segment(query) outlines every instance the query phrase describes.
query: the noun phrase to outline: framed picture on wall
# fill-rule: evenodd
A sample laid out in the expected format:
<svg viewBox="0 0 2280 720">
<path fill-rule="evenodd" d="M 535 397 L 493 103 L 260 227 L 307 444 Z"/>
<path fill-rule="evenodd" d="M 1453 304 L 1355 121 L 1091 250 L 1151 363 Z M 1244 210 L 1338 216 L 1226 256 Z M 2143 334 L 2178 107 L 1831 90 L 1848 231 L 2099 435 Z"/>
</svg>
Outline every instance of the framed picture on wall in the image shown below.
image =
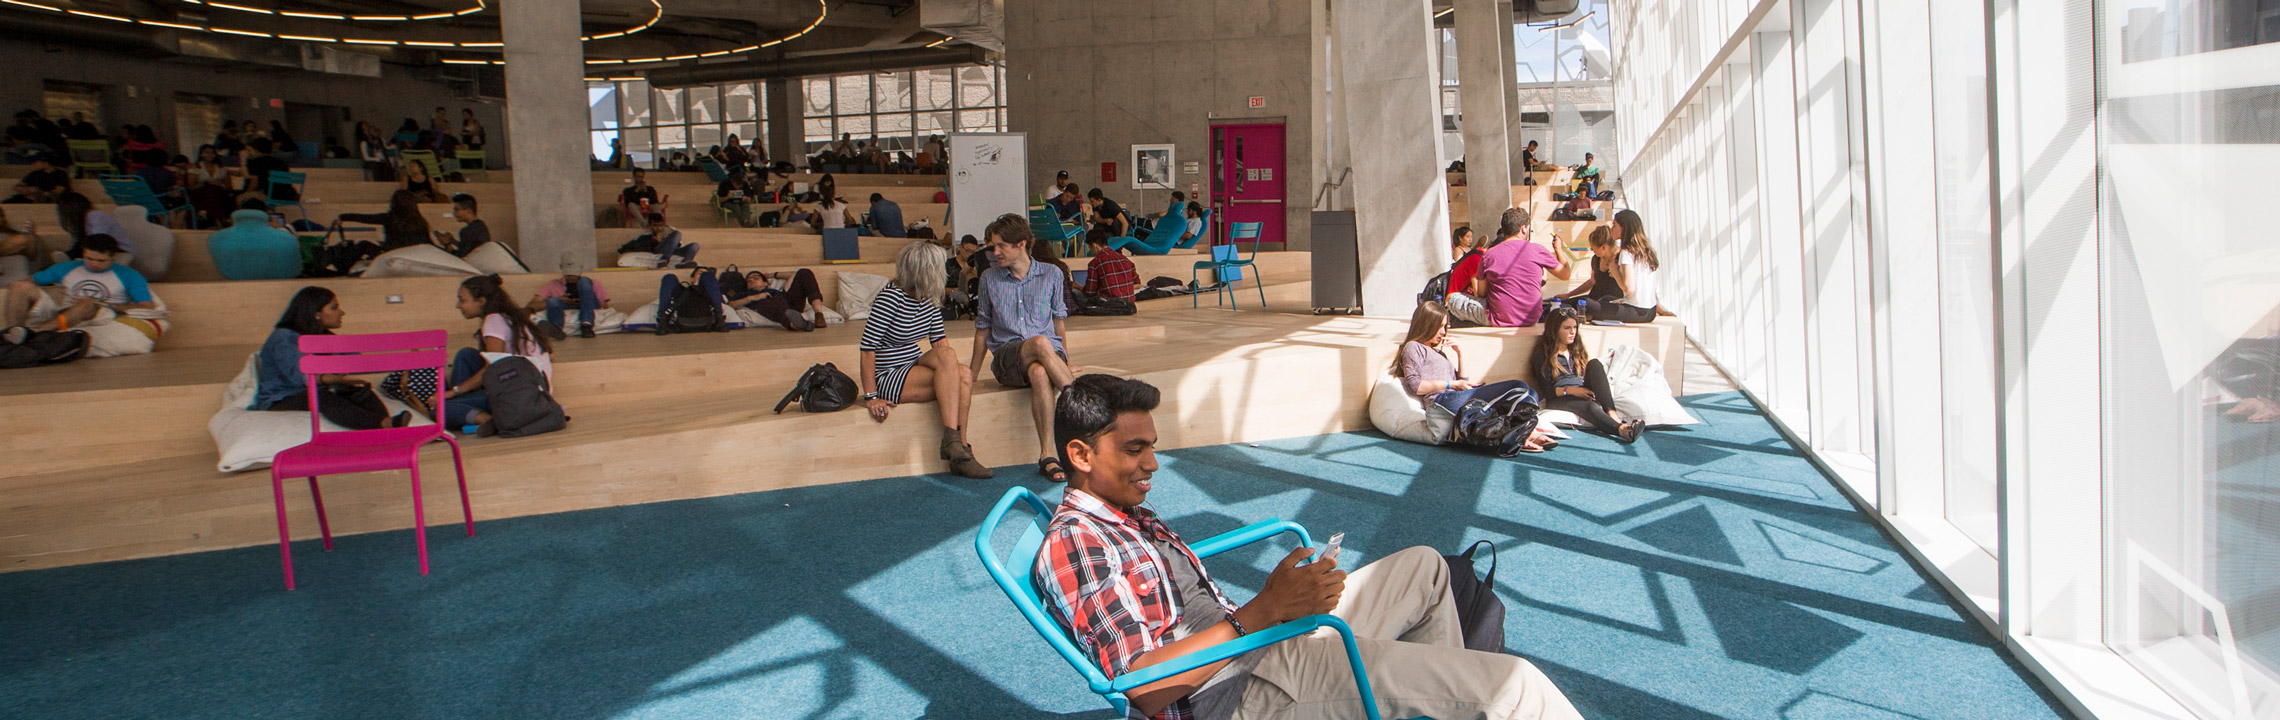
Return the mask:
<svg viewBox="0 0 2280 720">
<path fill-rule="evenodd" d="M 1131 146 L 1132 188 L 1137 190 L 1148 189 L 1171 189 L 1175 188 L 1173 174 L 1176 167 L 1175 146 L 1171 144 L 1136 144 Z"/>
</svg>

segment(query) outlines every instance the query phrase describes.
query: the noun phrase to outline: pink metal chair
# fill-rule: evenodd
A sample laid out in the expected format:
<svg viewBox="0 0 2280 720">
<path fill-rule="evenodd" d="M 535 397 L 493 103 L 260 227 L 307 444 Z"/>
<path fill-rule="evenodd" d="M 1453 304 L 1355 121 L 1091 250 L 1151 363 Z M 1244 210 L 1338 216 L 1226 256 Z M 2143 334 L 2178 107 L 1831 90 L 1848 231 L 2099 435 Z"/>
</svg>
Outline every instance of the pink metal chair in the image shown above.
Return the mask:
<svg viewBox="0 0 2280 720">
<path fill-rule="evenodd" d="M 420 450 L 438 439 L 451 445 L 468 536 L 475 535 L 464 468 L 457 440 L 440 424 L 353 431 L 325 432 L 316 401 L 310 402 L 311 441 L 278 453 L 271 466 L 285 584 L 289 591 L 295 586 L 283 486 L 285 479 L 307 477 L 326 551 L 334 548 L 318 484 L 318 476 L 400 469 L 409 470 L 421 575 L 430 573 L 419 468 Z M 320 375 L 381 373 L 425 368 L 435 370 L 440 383 L 448 381 L 447 331 L 439 330 L 361 335 L 304 335 L 299 338 L 300 370 L 307 378 L 309 398 L 319 398 L 317 385 Z M 443 417 L 441 392 L 433 401 L 432 417 Z"/>
</svg>

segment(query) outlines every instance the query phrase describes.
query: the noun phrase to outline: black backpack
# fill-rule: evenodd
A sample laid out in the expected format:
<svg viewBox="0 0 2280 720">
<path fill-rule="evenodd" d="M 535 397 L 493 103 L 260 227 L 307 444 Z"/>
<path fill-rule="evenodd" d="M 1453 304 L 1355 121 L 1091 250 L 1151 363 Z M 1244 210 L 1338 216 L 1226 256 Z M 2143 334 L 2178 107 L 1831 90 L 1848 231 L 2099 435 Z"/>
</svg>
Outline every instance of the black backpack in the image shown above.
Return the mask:
<svg viewBox="0 0 2280 720">
<path fill-rule="evenodd" d="M 748 293 L 752 290 L 743 272 L 735 265 L 731 264 L 721 270 L 718 277 L 718 282 L 721 291 L 725 297 L 735 297 Z"/>
<path fill-rule="evenodd" d="M 1495 593 L 1496 557 L 1494 544 L 1483 539 L 1469 547 L 1462 554 L 1444 555 L 1450 570 L 1449 586 L 1459 620 L 1465 648 L 1469 650 L 1497 653 L 1503 652 L 1505 607 L 1502 601 Z M 1490 547 L 1491 566 L 1485 578 L 1475 576 L 1474 553 L 1483 545 Z"/>
<path fill-rule="evenodd" d="M 708 332 L 724 332 L 728 329 L 722 308 L 713 302 L 698 283 L 684 281 L 676 289 L 668 302 L 660 305 L 657 314 L 656 334 Z"/>
<path fill-rule="evenodd" d="M 90 347 L 90 338 L 84 330 L 54 331 L 32 331 L 21 327 L 10 329 L 0 336 L 0 368 L 14 369 L 71 362 L 84 356 Z"/>
<path fill-rule="evenodd" d="M 782 413 L 789 404 L 796 400 L 800 401 L 803 410 L 812 413 L 834 412 L 854 404 L 858 395 L 856 383 L 830 362 L 812 366 L 796 380 L 793 389 L 774 406 L 774 413 Z"/>
<path fill-rule="evenodd" d="M 1427 301 L 1441 301 L 1446 298 L 1450 290 L 1449 285 L 1452 280 L 1453 269 L 1439 274 L 1430 280 L 1417 298 L 1420 303 Z M 1481 253 L 1481 250 L 1473 250 L 1457 260 L 1456 264 L 1461 265 L 1465 260 Z"/>
<path fill-rule="evenodd" d="M 568 419 L 563 409 L 551 396 L 549 383 L 544 373 L 533 363 L 521 356 L 511 356 L 489 363 L 483 370 L 483 389 L 489 401 L 492 427 L 503 437 L 518 437 L 538 434 L 564 429 Z"/>
<path fill-rule="evenodd" d="M 1073 304 L 1071 308 L 1072 314 L 1083 316 L 1127 316 L 1136 314 L 1137 308 L 1135 302 L 1108 296 L 1082 298 L 1080 302 Z"/>
<path fill-rule="evenodd" d="M 1448 442 L 1493 451 L 1500 457 L 1512 457 L 1519 454 L 1522 446 L 1537 425 L 1540 408 L 1535 391 L 1523 383 L 1514 383 L 1514 387 L 1494 397 L 1485 397 L 1477 393 L 1456 413 L 1456 422 Z"/>
</svg>

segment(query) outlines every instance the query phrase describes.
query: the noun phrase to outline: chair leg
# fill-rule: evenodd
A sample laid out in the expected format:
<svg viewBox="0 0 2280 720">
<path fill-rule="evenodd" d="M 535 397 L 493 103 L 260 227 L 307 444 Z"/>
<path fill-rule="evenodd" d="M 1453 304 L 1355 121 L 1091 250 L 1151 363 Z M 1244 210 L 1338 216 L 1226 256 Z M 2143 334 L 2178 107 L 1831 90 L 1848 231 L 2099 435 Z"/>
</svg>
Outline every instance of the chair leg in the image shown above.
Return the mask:
<svg viewBox="0 0 2280 720">
<path fill-rule="evenodd" d="M 329 533 L 329 523 L 319 489 L 318 476 L 313 475 L 308 478 L 308 482 L 319 522 L 325 551 L 330 551 L 334 549 L 334 545 Z"/>
<path fill-rule="evenodd" d="M 467 536 L 472 538 L 475 533 L 463 462 L 461 456 L 461 450 L 455 440 L 446 435 L 446 439 L 452 454 L 459 485 L 459 491 L 461 496 Z"/>
<path fill-rule="evenodd" d="M 282 486 L 282 478 L 273 473 L 272 478 L 277 522 L 280 539 L 280 550 L 285 586 L 288 591 L 295 587 L 290 547 L 290 539 L 286 509 Z"/>
<path fill-rule="evenodd" d="M 1260 298 L 1260 307 L 1263 311 L 1266 305 L 1266 301 L 1264 297 L 1263 282 L 1263 275 L 1254 266 L 1254 279 Z"/>
<path fill-rule="evenodd" d="M 1198 287 L 1200 275 L 1198 271 L 1191 269 L 1191 282 L 1189 286 L 1191 299 L 1191 309 L 1199 307 L 1199 301 L 1194 290 Z"/>
<path fill-rule="evenodd" d="M 415 455 L 409 467 L 415 522 L 414 530 L 420 565 L 420 574 L 424 576 L 429 574 L 429 562 L 426 538 L 426 526 L 424 520 L 424 503 L 421 490 L 418 462 Z"/>
</svg>

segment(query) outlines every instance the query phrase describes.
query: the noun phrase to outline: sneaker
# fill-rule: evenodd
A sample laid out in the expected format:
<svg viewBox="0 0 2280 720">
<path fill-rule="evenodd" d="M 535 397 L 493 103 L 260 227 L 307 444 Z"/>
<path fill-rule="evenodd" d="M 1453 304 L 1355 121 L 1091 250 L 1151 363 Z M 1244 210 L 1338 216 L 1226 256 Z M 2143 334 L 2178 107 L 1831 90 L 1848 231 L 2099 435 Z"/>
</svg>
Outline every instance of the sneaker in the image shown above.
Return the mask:
<svg viewBox="0 0 2280 720">
<path fill-rule="evenodd" d="M 560 341 L 568 337 L 562 329 L 551 322 L 542 320 L 535 323 L 537 330 L 552 340 L 556 341 Z"/>
<path fill-rule="evenodd" d="M 807 318 L 804 313 L 793 312 L 788 314 L 787 319 L 788 322 L 787 329 L 799 332 L 807 332 L 815 330 L 815 324 Z"/>
<path fill-rule="evenodd" d="M 596 334 L 591 323 L 584 323 L 580 325 L 579 337 L 589 339 L 594 338 Z"/>
</svg>

